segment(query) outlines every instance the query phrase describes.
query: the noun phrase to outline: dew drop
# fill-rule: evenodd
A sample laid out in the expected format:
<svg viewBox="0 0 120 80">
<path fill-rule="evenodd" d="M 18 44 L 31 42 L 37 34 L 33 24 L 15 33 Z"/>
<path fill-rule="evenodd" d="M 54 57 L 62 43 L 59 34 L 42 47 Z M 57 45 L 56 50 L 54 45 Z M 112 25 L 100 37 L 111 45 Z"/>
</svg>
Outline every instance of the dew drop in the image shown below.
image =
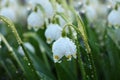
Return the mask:
<svg viewBox="0 0 120 80">
<path fill-rule="evenodd" d="M 88 74 L 86 77 L 89 78 Z"/>
<path fill-rule="evenodd" d="M 14 33 L 13 29 L 12 32 Z"/>
<path fill-rule="evenodd" d="M 90 61 L 90 59 L 87 60 Z"/>
<path fill-rule="evenodd" d="M 10 27 L 10 25 L 7 26 Z"/>
<path fill-rule="evenodd" d="M 30 66 L 30 63 L 28 63 L 28 66 Z"/>
<path fill-rule="evenodd" d="M 92 65 L 89 65 L 89 68 L 92 69 Z"/>
<path fill-rule="evenodd" d="M 32 68 L 32 73 L 34 71 Z"/>
<path fill-rule="evenodd" d="M 94 76 L 95 75 L 91 75 L 92 79 Z"/>
<path fill-rule="evenodd" d="M 18 74 L 18 71 L 15 72 Z"/>
<path fill-rule="evenodd" d="M 23 57 L 25 58 L 23 59 L 27 61 L 28 60 L 27 57 Z"/>
</svg>

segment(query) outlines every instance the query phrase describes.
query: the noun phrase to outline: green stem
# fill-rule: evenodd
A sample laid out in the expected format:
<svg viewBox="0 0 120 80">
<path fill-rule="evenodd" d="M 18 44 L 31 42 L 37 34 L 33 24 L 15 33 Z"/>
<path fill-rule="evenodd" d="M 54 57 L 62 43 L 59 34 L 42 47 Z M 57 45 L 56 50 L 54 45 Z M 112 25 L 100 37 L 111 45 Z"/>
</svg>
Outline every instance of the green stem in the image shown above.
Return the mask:
<svg viewBox="0 0 120 80">
<path fill-rule="evenodd" d="M 80 52 L 79 54 L 80 49 L 78 43 L 79 45 L 78 39 L 76 42 L 75 40 L 77 47 L 78 59 L 78 61 L 82 75 L 83 80 L 88 80 L 86 78 L 86 74 L 83 63 L 81 57 Z M 78 28 L 77 30 L 76 26 L 73 25 L 69 23 L 65 25 L 63 29 L 63 34 L 66 27 L 71 27 L 75 29 L 76 31 L 77 32 L 78 32 Z"/>
<path fill-rule="evenodd" d="M 85 37 L 85 34 L 81 33 L 77 27 L 69 23 L 65 25 L 63 29 L 63 30 L 67 27 L 73 27 L 79 35 L 82 35 L 82 38 L 84 35 L 83 41 L 84 39 L 84 43 L 87 50 L 87 54 L 88 60 L 90 64 L 91 76 L 89 76 L 93 79 L 91 80 L 97 80 L 96 70 L 93 59 L 90 47 L 87 40 L 87 37 Z M 80 64 L 82 64 L 81 62 Z M 80 59 L 80 61 L 81 61 L 81 60 Z M 83 74 L 84 76 L 84 73 Z"/>
<path fill-rule="evenodd" d="M 3 67 L 7 73 L 11 80 L 12 80 L 12 76 L 6 65 L 4 61 L 0 60 L 0 62 Z"/>
<path fill-rule="evenodd" d="M 78 59 L 79 66 L 81 71 L 83 80 L 87 80 L 87 76 L 85 70 L 83 62 L 81 58 L 80 49 L 78 39 L 76 42 L 77 47 Z"/>
<path fill-rule="evenodd" d="M 8 49 L 9 51 L 13 56 L 19 65 L 22 69 L 24 72 L 24 67 L 23 69 L 22 65 L 19 60 L 17 56 L 10 45 L 9 44 L 3 35 L 0 33 L 0 36 L 2 40 Z"/>
<path fill-rule="evenodd" d="M 85 47 L 86 47 L 87 55 L 88 60 L 90 68 L 90 72 L 91 72 L 90 78 L 93 80 L 97 80 L 96 69 L 94 63 L 92 54 L 91 49 L 89 45 L 88 40 L 85 29 L 85 26 L 80 16 L 76 14 L 77 19 L 78 23 L 78 29 L 79 35 L 81 35 L 83 39 Z"/>
<path fill-rule="evenodd" d="M 18 43 L 22 48 L 28 61 L 33 72 L 34 72 L 38 79 L 39 80 L 39 78 L 41 78 L 36 71 L 35 67 L 33 66 L 32 61 L 29 56 L 29 55 L 26 50 L 20 37 L 13 23 L 12 22 L 12 21 L 5 17 L 1 15 L 0 16 L 1 21 L 5 22 L 8 26 L 8 28 L 9 26 L 12 31 Z"/>
<path fill-rule="evenodd" d="M 42 53 L 43 58 L 48 69 L 50 72 L 50 65 L 47 57 L 45 48 L 44 47 L 42 42 L 44 42 L 40 39 L 42 38 L 39 38 L 37 34 L 33 33 L 26 33 L 25 32 L 24 37 L 28 37 L 28 38 L 32 37 L 33 38 L 39 43 L 39 47 Z"/>
</svg>

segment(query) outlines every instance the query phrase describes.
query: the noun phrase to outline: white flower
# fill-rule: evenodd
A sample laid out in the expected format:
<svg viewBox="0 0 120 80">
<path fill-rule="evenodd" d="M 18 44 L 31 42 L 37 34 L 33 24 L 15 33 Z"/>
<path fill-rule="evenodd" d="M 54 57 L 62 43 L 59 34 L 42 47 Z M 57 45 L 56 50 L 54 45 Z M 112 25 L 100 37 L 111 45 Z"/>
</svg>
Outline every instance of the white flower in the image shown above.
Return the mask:
<svg viewBox="0 0 120 80">
<path fill-rule="evenodd" d="M 45 3 L 41 3 L 41 4 L 45 11 L 47 19 L 48 18 L 49 18 L 53 17 L 54 13 L 54 11 L 52 5 L 49 1 L 44 2 L 46 1 L 43 2 Z"/>
<path fill-rule="evenodd" d="M 76 46 L 69 38 L 65 37 L 62 37 L 60 38 L 56 41 L 54 42 L 52 47 L 53 57 L 55 63 L 60 61 L 60 59 L 64 56 L 66 56 L 68 61 L 70 61 L 73 55 L 74 58 L 76 58 Z"/>
<path fill-rule="evenodd" d="M 26 1 L 32 6 L 33 10 L 34 8 L 36 5 L 36 4 L 40 4 L 43 8 L 45 12 L 45 14 L 47 18 L 51 18 L 54 14 L 54 11 L 52 5 L 49 0 L 28 0 L 30 1 Z"/>
<path fill-rule="evenodd" d="M 86 15 L 89 21 L 92 22 L 93 22 L 94 19 L 95 21 L 96 16 L 96 12 L 94 7 L 90 5 L 88 6 L 86 6 Z"/>
<path fill-rule="evenodd" d="M 45 36 L 47 39 L 47 43 L 49 43 L 49 45 L 52 41 L 56 40 L 61 37 L 62 29 L 58 24 L 49 24 L 45 32 Z"/>
<path fill-rule="evenodd" d="M 7 5 L 8 1 L 9 0 L 1 0 L 0 3 L 0 7 L 3 7 Z"/>
<path fill-rule="evenodd" d="M 18 5 L 18 0 L 0 0 L 0 6 L 3 7 L 9 6 L 13 7 L 17 5 Z M 13 6 L 13 4 L 14 4 L 14 5 Z"/>
<path fill-rule="evenodd" d="M 57 12 L 62 13 L 65 11 L 61 4 L 58 4 L 57 2 Z"/>
<path fill-rule="evenodd" d="M 108 18 L 108 23 L 115 26 L 118 25 L 120 26 L 120 12 L 116 10 L 113 10 L 109 13 Z"/>
<path fill-rule="evenodd" d="M 34 27 L 32 28 L 36 31 L 40 28 L 42 28 L 42 26 L 44 23 L 44 18 L 42 13 L 39 9 L 37 12 L 33 12 L 29 15 L 27 20 L 29 28 Z"/>
<path fill-rule="evenodd" d="M 10 7 L 5 7 L 0 10 L 0 15 L 2 15 L 8 18 L 14 22 L 16 22 L 16 14 L 14 10 Z"/>
<path fill-rule="evenodd" d="M 24 42 L 24 46 L 32 53 L 35 53 L 35 49 L 34 48 L 30 43 L 26 42 L 25 44 Z M 19 46 L 18 49 L 19 54 L 22 56 L 24 56 L 25 55 L 23 50 L 21 46 Z"/>
</svg>

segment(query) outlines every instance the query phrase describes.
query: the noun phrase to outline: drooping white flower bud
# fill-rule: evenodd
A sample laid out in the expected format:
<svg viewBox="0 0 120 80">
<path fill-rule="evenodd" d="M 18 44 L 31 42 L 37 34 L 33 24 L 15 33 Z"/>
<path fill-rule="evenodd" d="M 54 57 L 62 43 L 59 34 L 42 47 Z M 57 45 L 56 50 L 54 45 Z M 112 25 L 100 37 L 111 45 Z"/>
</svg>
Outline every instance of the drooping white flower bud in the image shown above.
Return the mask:
<svg viewBox="0 0 120 80">
<path fill-rule="evenodd" d="M 96 16 L 96 12 L 94 7 L 90 5 L 85 7 L 86 9 L 86 15 L 89 21 L 92 22 L 95 20 Z"/>
<path fill-rule="evenodd" d="M 57 12 L 62 13 L 65 11 L 61 4 L 57 4 Z"/>
<path fill-rule="evenodd" d="M 8 18 L 14 22 L 16 22 L 16 14 L 14 10 L 15 9 L 13 9 L 10 7 L 5 7 L 0 10 L 0 15 L 2 15 Z"/>
<path fill-rule="evenodd" d="M 8 1 L 9 0 L 1 0 L 0 3 L 0 7 L 5 7 L 7 5 Z"/>
<path fill-rule="evenodd" d="M 13 6 L 16 6 L 18 4 L 18 0 L 0 0 L 0 7 Z M 15 5 L 13 5 L 13 4 L 14 4 Z"/>
<path fill-rule="evenodd" d="M 76 53 L 77 49 L 76 51 L 76 46 L 69 38 L 65 37 L 62 37 L 60 38 L 56 41 L 54 42 L 52 47 L 53 57 L 55 63 L 60 61 L 60 59 L 64 56 L 66 56 L 68 61 L 70 61 L 73 55 L 74 58 L 76 58 Z"/>
<path fill-rule="evenodd" d="M 61 37 L 62 29 L 58 24 L 49 24 L 45 32 L 45 36 L 47 40 L 47 43 L 51 44 L 50 43 L 55 40 L 56 40 Z"/>
<path fill-rule="evenodd" d="M 30 43 L 26 42 L 25 44 L 24 42 L 24 45 L 26 48 L 27 49 L 32 53 L 35 53 L 35 49 L 34 48 Z M 22 56 L 24 56 L 25 55 L 23 50 L 22 49 L 21 45 L 20 47 L 19 45 L 18 50 L 19 54 Z"/>
<path fill-rule="evenodd" d="M 46 1 L 45 3 L 45 1 L 42 3 L 41 4 L 45 11 L 47 19 L 48 18 L 49 18 L 53 17 L 54 13 L 54 11 L 51 3 L 49 2 L 51 1 Z"/>
<path fill-rule="evenodd" d="M 44 23 L 44 18 L 42 13 L 39 9 L 37 12 L 32 12 L 28 17 L 27 21 L 29 28 L 33 28 L 36 32 L 39 28 L 42 28 L 42 26 Z"/>
<path fill-rule="evenodd" d="M 34 9 L 34 6 L 35 8 L 36 4 L 40 4 L 43 8 L 45 12 L 45 14 L 46 16 L 44 17 L 49 18 L 50 18 L 54 15 L 54 11 L 52 5 L 49 0 L 28 0 L 30 1 L 27 0 L 27 3 L 31 5 L 30 6 Z"/>
<path fill-rule="evenodd" d="M 120 27 L 120 12 L 116 10 L 112 10 L 109 14 L 108 17 L 108 23 L 115 26 L 119 25 Z"/>
</svg>

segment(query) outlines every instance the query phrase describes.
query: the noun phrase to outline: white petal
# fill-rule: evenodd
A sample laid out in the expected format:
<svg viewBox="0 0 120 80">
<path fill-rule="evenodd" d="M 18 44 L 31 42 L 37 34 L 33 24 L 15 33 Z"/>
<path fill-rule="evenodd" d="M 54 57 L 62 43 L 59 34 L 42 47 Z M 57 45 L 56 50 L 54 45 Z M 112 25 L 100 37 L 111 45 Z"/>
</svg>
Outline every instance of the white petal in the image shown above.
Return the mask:
<svg viewBox="0 0 120 80">
<path fill-rule="evenodd" d="M 47 38 L 47 42 L 50 43 L 54 40 L 56 40 L 61 37 L 62 29 L 58 24 L 49 24 L 45 32 L 45 37 Z"/>
<path fill-rule="evenodd" d="M 109 24 L 114 25 L 120 25 L 120 12 L 116 10 L 113 10 L 113 12 L 112 10 L 108 16 L 108 20 Z"/>
<path fill-rule="evenodd" d="M 11 8 L 2 8 L 0 11 L 0 15 L 2 15 L 8 18 L 14 22 L 16 22 L 16 15 L 15 11 Z"/>
<path fill-rule="evenodd" d="M 42 28 L 42 26 L 44 23 L 44 19 L 43 15 L 40 11 L 38 12 L 33 12 L 29 15 L 27 20 L 28 24 L 28 26 L 34 27 L 32 28 L 34 29 L 39 28 L 37 29 Z"/>
</svg>

